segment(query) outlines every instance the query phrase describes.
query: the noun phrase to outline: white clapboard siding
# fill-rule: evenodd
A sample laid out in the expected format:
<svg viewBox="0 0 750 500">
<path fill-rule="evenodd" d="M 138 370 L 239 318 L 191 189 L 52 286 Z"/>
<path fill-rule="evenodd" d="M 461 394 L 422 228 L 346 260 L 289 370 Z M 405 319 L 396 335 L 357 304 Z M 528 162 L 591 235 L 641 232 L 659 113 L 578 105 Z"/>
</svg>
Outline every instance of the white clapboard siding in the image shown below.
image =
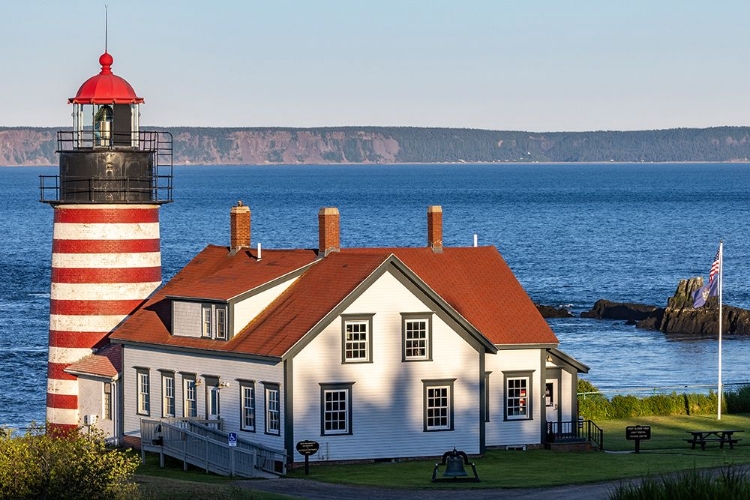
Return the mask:
<svg viewBox="0 0 750 500">
<path fill-rule="evenodd" d="M 433 308 L 419 299 L 389 273 L 385 273 L 348 307 L 343 314 L 373 314 L 372 363 L 342 363 L 342 322 L 340 317 L 336 318 L 294 358 L 294 442 L 307 439 L 320 442 L 320 452 L 312 460 L 330 460 L 422 456 L 439 456 L 455 447 L 468 453 L 479 453 L 479 361 L 484 351 L 477 345 L 472 346 L 436 315 L 432 314 L 432 361 L 402 361 L 402 313 L 429 312 Z M 351 435 L 321 435 L 321 383 L 343 383 L 354 382 L 351 399 L 353 414 Z M 422 380 L 454 379 L 454 431 L 424 432 L 424 390 Z M 295 453 L 295 461 L 303 460 L 302 456 Z"/>
<path fill-rule="evenodd" d="M 490 372 L 489 382 L 490 392 L 489 397 L 490 421 L 486 423 L 486 446 L 494 446 L 520 444 L 537 444 L 541 442 L 542 426 L 542 411 L 546 411 L 543 402 L 543 384 L 541 366 L 541 354 L 539 349 L 512 349 L 510 350 L 500 350 L 494 355 L 490 354 L 486 356 L 486 370 Z M 516 420 L 504 420 L 505 404 L 505 381 L 504 372 L 531 372 L 532 392 L 529 399 L 532 403 L 531 413 L 532 419 Z"/>
<path fill-rule="evenodd" d="M 233 307 L 233 331 L 229 333 L 233 336 L 240 332 L 247 325 L 274 300 L 290 286 L 296 281 L 296 278 L 287 280 L 280 284 L 270 288 L 238 302 Z"/>
<path fill-rule="evenodd" d="M 183 373 L 194 374 L 201 384 L 197 389 L 197 418 L 206 418 L 206 384 L 203 376 L 219 377 L 222 382 L 226 382 L 230 385 L 220 390 L 220 416 L 224 421 L 224 430 L 228 432 L 237 432 L 239 437 L 274 448 L 284 449 L 283 431 L 284 427 L 284 408 L 281 404 L 281 435 L 265 434 L 265 407 L 263 382 L 278 383 L 282 402 L 284 389 L 282 363 L 266 363 L 223 356 L 213 353 L 210 357 L 205 355 L 165 352 L 133 346 L 127 346 L 124 350 L 123 382 L 124 400 L 124 435 L 139 435 L 141 418 L 157 419 L 162 417 L 162 371 L 175 371 L 175 412 L 177 417 L 183 417 Z M 241 395 L 239 380 L 255 380 L 256 398 L 256 432 L 240 431 Z M 136 368 L 148 368 L 150 375 L 150 416 L 137 415 L 137 382 Z"/>
<path fill-rule="evenodd" d="M 79 392 L 78 405 L 79 415 L 81 420 L 79 425 L 85 425 L 83 420 L 85 415 L 96 415 L 97 418 L 95 427 L 103 431 L 106 438 L 114 437 L 114 421 L 111 419 L 104 419 L 103 410 L 103 406 L 104 390 L 103 386 L 105 379 L 96 378 L 80 375 L 78 376 Z M 116 401 L 113 399 L 111 408 L 113 416 L 116 415 Z M 113 388 L 112 391 L 114 397 L 114 383 L 112 383 Z"/>
<path fill-rule="evenodd" d="M 561 417 L 562 421 L 571 421 L 573 417 L 573 409 L 577 407 L 577 387 L 573 388 L 574 378 L 577 382 L 577 376 L 575 376 L 566 369 L 561 370 L 560 395 L 560 401 L 562 405 Z"/>
</svg>

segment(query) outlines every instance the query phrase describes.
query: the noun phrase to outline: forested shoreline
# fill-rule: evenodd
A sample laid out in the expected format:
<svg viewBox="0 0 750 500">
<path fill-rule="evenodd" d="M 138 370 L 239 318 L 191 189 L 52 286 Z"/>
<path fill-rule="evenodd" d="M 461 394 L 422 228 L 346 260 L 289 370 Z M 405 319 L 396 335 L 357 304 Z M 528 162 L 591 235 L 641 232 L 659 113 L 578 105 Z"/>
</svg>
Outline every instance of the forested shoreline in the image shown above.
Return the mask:
<svg viewBox="0 0 750 500">
<path fill-rule="evenodd" d="M 591 162 L 713 162 L 746 161 L 750 156 L 750 127 L 687 128 L 641 131 L 535 132 L 440 128 L 400 127 L 244 128 L 162 127 L 143 127 L 148 130 L 167 130 L 174 136 L 174 164 L 223 165 L 281 164 L 418 163 Z M 0 127 L 0 165 L 10 166 L 54 165 L 58 162 L 55 153 L 57 128 Z"/>
</svg>

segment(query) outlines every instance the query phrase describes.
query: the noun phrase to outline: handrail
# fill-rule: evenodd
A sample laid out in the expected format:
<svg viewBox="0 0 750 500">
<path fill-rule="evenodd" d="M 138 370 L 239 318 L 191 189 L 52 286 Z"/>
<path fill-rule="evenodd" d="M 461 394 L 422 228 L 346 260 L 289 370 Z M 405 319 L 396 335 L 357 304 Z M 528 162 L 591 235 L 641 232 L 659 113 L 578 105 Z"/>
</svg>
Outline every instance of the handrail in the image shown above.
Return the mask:
<svg viewBox="0 0 750 500">
<path fill-rule="evenodd" d="M 572 421 L 547 422 L 547 442 L 558 442 L 584 440 L 596 444 L 599 450 L 604 450 L 603 444 L 604 434 L 603 430 L 592 421 L 580 419 Z"/>
<path fill-rule="evenodd" d="M 145 202 L 158 204 L 171 202 L 173 185 L 173 138 L 171 133 L 164 131 L 143 131 L 121 134 L 112 131 L 104 139 L 91 130 L 82 131 L 57 131 L 57 152 L 66 155 L 86 154 L 111 151 L 134 151 L 145 153 L 149 158 L 149 170 L 146 176 L 124 176 L 114 177 L 110 175 L 76 176 L 69 172 L 60 172 L 61 175 L 40 175 L 40 201 L 47 203 L 106 203 L 110 202 L 139 203 Z"/>
<path fill-rule="evenodd" d="M 222 420 L 210 421 L 181 418 L 171 418 L 162 420 L 141 419 L 141 435 L 142 451 L 157 449 L 161 452 L 220 475 L 253 477 L 258 469 L 272 474 L 281 475 L 286 474 L 286 452 L 237 438 L 236 446 L 228 446 L 228 433 L 209 426 L 214 424 L 221 428 Z"/>
</svg>

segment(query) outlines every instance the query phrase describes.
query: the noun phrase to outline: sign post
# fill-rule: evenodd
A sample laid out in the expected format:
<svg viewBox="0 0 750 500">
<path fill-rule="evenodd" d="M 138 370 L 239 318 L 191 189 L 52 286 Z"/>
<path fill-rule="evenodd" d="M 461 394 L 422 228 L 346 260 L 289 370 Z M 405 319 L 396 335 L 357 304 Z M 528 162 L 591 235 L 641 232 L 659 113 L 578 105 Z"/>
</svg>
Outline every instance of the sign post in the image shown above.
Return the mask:
<svg viewBox="0 0 750 500">
<path fill-rule="evenodd" d="M 636 454 L 640 452 L 640 439 L 651 440 L 651 430 L 650 426 L 645 426 L 637 425 L 635 426 L 626 426 L 626 440 L 635 440 L 635 452 Z"/>
<path fill-rule="evenodd" d="M 319 448 L 319 443 L 315 441 L 306 440 L 296 443 L 296 451 L 305 457 L 305 475 L 309 475 L 309 456 L 314 454 L 318 452 Z"/>
</svg>

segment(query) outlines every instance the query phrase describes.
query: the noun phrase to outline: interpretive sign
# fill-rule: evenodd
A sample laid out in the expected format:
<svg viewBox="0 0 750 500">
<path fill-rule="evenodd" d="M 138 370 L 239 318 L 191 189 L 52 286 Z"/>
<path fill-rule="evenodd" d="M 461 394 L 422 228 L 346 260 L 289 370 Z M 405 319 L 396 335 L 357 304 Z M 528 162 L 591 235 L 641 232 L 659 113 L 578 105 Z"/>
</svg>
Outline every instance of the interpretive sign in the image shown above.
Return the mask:
<svg viewBox="0 0 750 500">
<path fill-rule="evenodd" d="M 305 475 L 309 475 L 309 456 L 314 454 L 318 452 L 319 448 L 319 443 L 315 441 L 308 440 L 303 440 L 296 444 L 296 451 L 305 457 Z"/>
<path fill-rule="evenodd" d="M 635 453 L 639 453 L 640 449 L 640 440 L 651 440 L 651 430 L 650 426 L 645 426 L 638 425 L 634 426 L 626 426 L 626 440 L 635 440 Z"/>
<path fill-rule="evenodd" d="M 319 443 L 315 441 L 307 440 L 297 442 L 296 449 L 301 455 L 307 456 L 312 455 L 318 452 L 319 448 Z"/>
</svg>

